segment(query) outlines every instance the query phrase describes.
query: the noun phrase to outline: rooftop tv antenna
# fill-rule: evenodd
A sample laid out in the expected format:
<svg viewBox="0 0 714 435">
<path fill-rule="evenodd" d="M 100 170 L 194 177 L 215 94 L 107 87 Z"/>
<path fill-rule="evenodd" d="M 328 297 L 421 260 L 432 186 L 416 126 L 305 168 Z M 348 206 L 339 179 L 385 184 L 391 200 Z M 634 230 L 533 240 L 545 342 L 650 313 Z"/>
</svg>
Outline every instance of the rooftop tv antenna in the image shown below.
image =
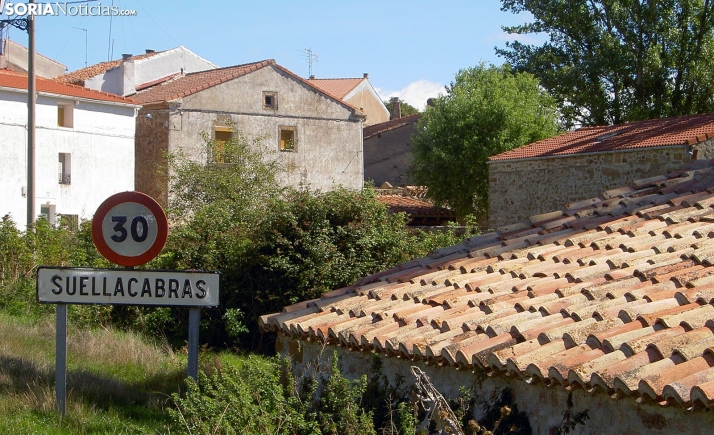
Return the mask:
<svg viewBox="0 0 714 435">
<path fill-rule="evenodd" d="M 318 56 L 313 52 L 311 48 L 307 48 L 305 49 L 300 51 L 302 54 L 303 58 L 307 61 L 309 68 L 309 76 L 310 78 L 313 74 L 313 64 L 317 62 Z"/>
<path fill-rule="evenodd" d="M 88 65 L 87 59 L 88 47 L 88 39 L 87 34 L 88 36 L 88 30 L 84 28 L 72 27 L 75 29 L 84 31 L 85 35 L 85 67 L 89 66 Z"/>
</svg>

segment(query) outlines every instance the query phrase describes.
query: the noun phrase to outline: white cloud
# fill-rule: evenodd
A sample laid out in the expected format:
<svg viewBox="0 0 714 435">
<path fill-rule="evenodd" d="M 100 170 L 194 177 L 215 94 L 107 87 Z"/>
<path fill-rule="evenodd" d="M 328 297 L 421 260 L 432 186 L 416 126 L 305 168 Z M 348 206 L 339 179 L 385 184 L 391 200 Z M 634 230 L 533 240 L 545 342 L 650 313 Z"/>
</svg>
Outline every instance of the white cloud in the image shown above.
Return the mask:
<svg viewBox="0 0 714 435">
<path fill-rule="evenodd" d="M 390 91 L 379 88 L 376 89 L 383 101 L 387 101 L 393 97 L 397 97 L 402 100 L 421 111 L 425 110 L 427 98 L 432 98 L 444 93 L 444 85 L 442 84 L 422 79 L 409 84 L 401 90 L 397 91 Z"/>
</svg>

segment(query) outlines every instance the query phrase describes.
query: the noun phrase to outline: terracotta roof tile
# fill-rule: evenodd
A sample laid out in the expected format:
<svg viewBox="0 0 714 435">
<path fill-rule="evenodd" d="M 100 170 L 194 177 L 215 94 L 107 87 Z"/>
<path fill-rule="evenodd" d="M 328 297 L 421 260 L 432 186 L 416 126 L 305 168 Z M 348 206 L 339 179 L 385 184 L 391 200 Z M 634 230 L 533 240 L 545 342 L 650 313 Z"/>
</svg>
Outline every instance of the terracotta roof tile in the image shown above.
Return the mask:
<svg viewBox="0 0 714 435">
<path fill-rule="evenodd" d="M 325 79 L 316 79 L 311 77 L 306 81 L 311 84 L 311 85 L 339 98 L 344 99 L 347 95 L 364 81 L 367 79 L 363 78 L 347 78 Z"/>
<path fill-rule="evenodd" d="M 39 92 L 64 96 L 72 98 L 79 98 L 114 103 L 119 103 L 131 105 L 139 105 L 139 103 L 135 100 L 103 92 L 93 90 L 75 85 L 63 83 L 39 77 L 36 77 L 36 89 Z M 27 74 L 12 71 L 5 69 L 0 69 L 0 87 L 27 90 L 28 86 L 28 81 Z"/>
<path fill-rule="evenodd" d="M 506 375 L 525 380 L 616 393 L 613 400 L 626 396 L 684 407 L 714 407 L 714 230 L 709 212 L 714 201 L 709 181 L 714 163 L 696 163 L 676 174 L 640 180 L 625 189 L 612 189 L 600 197 L 575 206 L 593 207 L 594 215 L 568 215 L 565 208 L 559 212 L 539 215 L 521 224 L 469 239 L 460 244 L 362 281 L 363 291 L 347 290 L 331 294 L 326 300 L 314 301 L 295 312 L 265 316 L 262 328 L 284 332 L 296 338 L 306 337 L 305 330 L 331 322 L 328 332 L 311 334 L 336 344 L 463 369 L 486 370 L 494 376 Z"/>
<path fill-rule="evenodd" d="M 587 153 L 600 153 L 604 152 L 676 145 L 695 144 L 714 137 L 714 114 L 703 114 L 660 119 L 641 121 L 615 125 L 582 128 L 502 153 L 492 157 L 488 160 L 495 161 L 558 156 Z M 642 184 L 633 184 L 636 189 L 643 185 L 666 180 L 659 177 L 652 177 L 642 180 Z M 619 191 L 612 191 L 614 196 L 619 196 Z"/>
<path fill-rule="evenodd" d="M 83 86 L 86 80 L 106 72 L 121 65 L 124 59 L 118 59 L 116 60 L 101 62 L 57 77 L 53 80 L 63 83 L 73 84 Z M 141 55 L 131 56 L 129 60 L 138 60 L 150 57 L 162 52 L 150 52 Z"/>
</svg>

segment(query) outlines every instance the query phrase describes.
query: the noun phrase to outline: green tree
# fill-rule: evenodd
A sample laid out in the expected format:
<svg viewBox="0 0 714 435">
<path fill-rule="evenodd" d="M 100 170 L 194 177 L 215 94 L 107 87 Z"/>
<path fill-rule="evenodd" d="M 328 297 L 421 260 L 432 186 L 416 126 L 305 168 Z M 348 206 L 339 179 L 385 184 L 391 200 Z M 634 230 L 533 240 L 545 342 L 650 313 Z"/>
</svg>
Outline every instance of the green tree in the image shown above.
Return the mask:
<svg viewBox="0 0 714 435">
<path fill-rule="evenodd" d="M 558 0 L 502 0 L 502 10 L 516 13 L 527 12 L 533 15 L 533 22 L 503 29 L 515 35 L 539 34 L 548 36 L 548 41 L 538 46 L 515 41 L 496 51 L 518 70 L 533 73 L 557 100 L 565 126 L 617 124 L 630 121 L 709 112 L 714 110 L 714 4 L 711 0 L 574 0 L 565 2 Z"/>
<path fill-rule="evenodd" d="M 413 155 L 412 172 L 415 182 L 428 187 L 430 196 L 436 204 L 450 206 L 460 219 L 470 214 L 485 216 L 488 208 L 488 157 L 552 136 L 557 132 L 557 115 L 553 99 L 541 89 L 538 82 L 531 74 L 513 73 L 507 65 L 500 67 L 481 65 L 457 72 L 454 82 L 446 88 L 447 94 L 436 99 L 434 106 L 429 106 L 417 126 L 417 133 L 413 140 Z"/>
<path fill-rule="evenodd" d="M 202 312 L 202 338 L 212 346 L 235 346 L 272 351 L 272 343 L 258 332 L 259 316 L 280 311 L 287 305 L 319 297 L 323 292 L 349 285 L 359 278 L 425 254 L 431 249 L 460 241 L 451 232 L 438 237 L 423 233 L 412 234 L 406 226 L 407 218 L 404 214 L 392 214 L 378 201 L 372 188 L 356 191 L 340 188 L 327 192 L 317 192 L 304 188 L 280 188 L 277 179 L 284 168 L 258 144 L 235 133 L 234 138 L 224 143 L 217 143 L 207 136 L 203 138 L 209 156 L 221 152 L 220 163 L 197 162 L 182 155 L 170 155 L 171 195 L 167 211 L 174 224 L 163 252 L 150 266 L 155 268 L 221 270 L 220 308 Z M 184 341 L 187 315 L 180 309 L 150 309 L 129 312 L 127 321 L 161 328 L 169 336 Z"/>
<path fill-rule="evenodd" d="M 400 106 L 400 112 L 402 117 L 416 114 L 420 113 L 419 110 L 412 106 L 408 103 L 400 99 L 399 98 Z M 394 115 L 393 110 L 393 105 L 391 101 L 384 101 L 383 103 L 386 107 L 390 114 L 390 119 L 392 119 Z"/>
</svg>

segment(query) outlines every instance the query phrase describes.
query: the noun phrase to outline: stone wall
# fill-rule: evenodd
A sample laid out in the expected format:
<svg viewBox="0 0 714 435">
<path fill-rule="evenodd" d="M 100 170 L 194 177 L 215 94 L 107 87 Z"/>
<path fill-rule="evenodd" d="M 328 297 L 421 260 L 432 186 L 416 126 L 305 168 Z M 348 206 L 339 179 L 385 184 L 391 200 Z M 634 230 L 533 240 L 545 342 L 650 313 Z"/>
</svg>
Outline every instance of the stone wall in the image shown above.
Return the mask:
<svg viewBox="0 0 714 435">
<path fill-rule="evenodd" d="M 527 415 L 533 434 L 550 434 L 563 422 L 563 412 L 567 410 L 574 414 L 587 410 L 589 418 L 583 424 L 574 426 L 569 434 L 609 434 L 628 435 L 645 434 L 660 435 L 677 433 L 696 434 L 710 433 L 714 423 L 714 417 L 709 411 L 689 411 L 676 406 L 664 407 L 657 404 L 639 403 L 628 397 L 614 399 L 602 391 L 587 392 L 581 389 L 567 390 L 561 386 L 547 386 L 541 383 L 529 383 L 522 379 L 515 379 L 511 377 L 489 376 L 482 372 L 475 373 L 468 370 L 457 370 L 450 366 L 425 365 L 422 361 L 413 361 L 369 353 L 349 350 L 343 346 L 323 346 L 315 342 L 298 341 L 285 336 L 279 336 L 276 345 L 277 352 L 283 356 L 290 355 L 297 377 L 301 375 L 310 376 L 318 369 L 318 375 L 327 377 L 333 352 L 337 352 L 340 369 L 343 375 L 353 380 L 364 374 L 369 376 L 374 358 L 381 358 L 382 372 L 393 383 L 398 377 L 403 378 L 407 392 L 414 381 L 409 366 L 417 366 L 429 376 L 432 383 L 447 400 L 457 398 L 461 387 L 468 388 L 475 385 L 485 398 L 498 389 L 510 388 L 516 408 Z"/>
<path fill-rule="evenodd" d="M 406 172 L 412 162 L 411 146 L 411 138 L 416 130 L 416 122 L 374 135 L 364 140 L 364 175 L 365 181 L 373 181 L 378 188 L 385 182 L 389 182 L 392 186 L 402 186 L 412 183 Z"/>
<path fill-rule="evenodd" d="M 520 222 L 530 216 L 559 209 L 564 205 L 570 202 L 599 196 L 603 191 L 627 185 L 634 180 L 663 174 L 681 167 L 690 161 L 689 146 L 679 145 L 651 149 L 560 157 L 497 161 L 489 162 L 489 227 L 496 228 Z M 698 159 L 710 158 L 712 145 L 710 140 L 696 146 Z"/>
</svg>

